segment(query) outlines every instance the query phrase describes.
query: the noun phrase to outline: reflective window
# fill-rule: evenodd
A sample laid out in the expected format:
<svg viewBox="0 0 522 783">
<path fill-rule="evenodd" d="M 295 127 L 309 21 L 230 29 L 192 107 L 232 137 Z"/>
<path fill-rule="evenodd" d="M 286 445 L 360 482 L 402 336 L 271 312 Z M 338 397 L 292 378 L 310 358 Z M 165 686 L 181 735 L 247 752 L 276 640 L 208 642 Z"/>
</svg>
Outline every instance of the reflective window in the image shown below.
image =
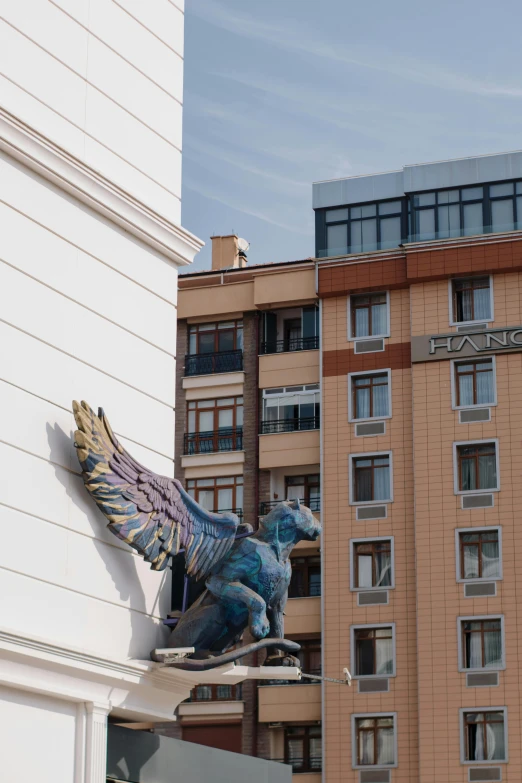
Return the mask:
<svg viewBox="0 0 522 783">
<path fill-rule="evenodd" d="M 403 201 L 395 200 L 329 210 L 325 210 L 325 228 L 326 249 L 318 251 L 320 256 L 333 256 L 398 247 L 402 241 L 402 225 Z"/>
<path fill-rule="evenodd" d="M 465 580 L 472 579 L 496 579 L 500 577 L 500 545 L 498 528 L 463 532 L 459 533 L 460 578 Z"/>
<path fill-rule="evenodd" d="M 453 319 L 454 323 L 470 322 L 477 321 L 492 321 L 492 303 L 490 279 L 489 277 L 477 277 L 457 280 L 453 280 L 452 284 L 453 292 Z"/>
<path fill-rule="evenodd" d="M 357 765 L 364 766 L 370 765 L 389 766 L 395 764 L 394 716 L 379 716 L 359 718 L 355 719 L 357 758 Z"/>
<path fill-rule="evenodd" d="M 466 407 L 493 404 L 495 397 L 493 359 L 487 359 L 455 363 L 455 379 L 456 401 L 457 407 Z"/>
</svg>

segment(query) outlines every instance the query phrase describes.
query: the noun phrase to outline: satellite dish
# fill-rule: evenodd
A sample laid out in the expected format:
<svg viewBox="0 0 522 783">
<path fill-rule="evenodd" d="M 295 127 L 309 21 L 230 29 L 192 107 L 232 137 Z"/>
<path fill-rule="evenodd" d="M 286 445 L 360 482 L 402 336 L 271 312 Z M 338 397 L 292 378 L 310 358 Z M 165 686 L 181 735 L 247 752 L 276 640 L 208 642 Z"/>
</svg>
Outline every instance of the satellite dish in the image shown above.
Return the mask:
<svg viewBox="0 0 522 783">
<path fill-rule="evenodd" d="M 249 242 L 242 238 L 238 238 L 238 248 L 242 253 L 246 254 L 250 247 Z"/>
</svg>

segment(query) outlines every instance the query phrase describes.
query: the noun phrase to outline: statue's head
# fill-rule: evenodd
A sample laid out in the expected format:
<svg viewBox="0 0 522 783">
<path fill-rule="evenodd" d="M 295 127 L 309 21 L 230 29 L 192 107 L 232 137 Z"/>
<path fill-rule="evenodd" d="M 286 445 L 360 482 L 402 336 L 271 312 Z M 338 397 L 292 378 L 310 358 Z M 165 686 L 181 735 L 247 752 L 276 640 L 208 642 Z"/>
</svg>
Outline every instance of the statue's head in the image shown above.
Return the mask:
<svg viewBox="0 0 522 783">
<path fill-rule="evenodd" d="M 299 500 L 291 500 L 279 503 L 265 516 L 260 519 L 259 528 L 269 538 L 278 538 L 281 543 L 287 543 L 291 541 L 297 543 L 302 540 L 308 540 L 315 541 L 321 533 L 321 525 L 313 515 L 309 508 L 300 504 Z"/>
</svg>

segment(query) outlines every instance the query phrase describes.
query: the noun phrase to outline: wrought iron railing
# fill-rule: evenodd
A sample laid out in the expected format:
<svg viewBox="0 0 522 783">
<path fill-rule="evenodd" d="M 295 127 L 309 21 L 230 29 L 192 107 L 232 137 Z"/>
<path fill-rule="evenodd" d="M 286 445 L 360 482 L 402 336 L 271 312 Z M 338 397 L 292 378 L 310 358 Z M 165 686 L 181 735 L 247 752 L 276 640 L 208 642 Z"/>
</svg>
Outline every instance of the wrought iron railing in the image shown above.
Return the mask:
<svg viewBox="0 0 522 783">
<path fill-rule="evenodd" d="M 283 433 L 287 432 L 311 430 L 318 429 L 320 425 L 320 417 L 318 415 L 313 417 L 284 419 L 269 421 L 265 421 L 261 422 L 260 430 L 261 434 Z"/>
<path fill-rule="evenodd" d="M 320 512 L 320 496 L 315 497 L 307 499 L 303 498 L 300 498 L 299 501 L 301 504 L 307 506 L 311 511 L 316 512 Z M 283 501 L 279 500 L 275 500 L 273 501 L 265 502 L 261 502 L 259 508 L 259 513 L 261 517 L 269 513 L 270 510 Z"/>
<path fill-rule="evenodd" d="M 194 702 L 223 701 L 233 701 L 242 699 L 242 692 L 241 683 L 234 685 L 223 685 L 213 684 L 196 686 L 191 692 L 189 699 L 186 701 Z"/>
<path fill-rule="evenodd" d="M 239 371 L 243 369 L 243 354 L 242 350 L 235 350 L 215 353 L 189 354 L 185 356 L 185 376 L 203 375 L 217 373 Z"/>
<path fill-rule="evenodd" d="M 272 761 L 286 764 L 292 766 L 292 772 L 295 774 L 310 772 L 322 772 L 322 756 L 309 756 L 307 757 L 295 757 L 292 759 L 288 759 L 279 758 L 271 759 Z"/>
<path fill-rule="evenodd" d="M 261 354 L 271 354 L 285 352 L 292 352 L 306 350 L 319 349 L 319 335 L 311 337 L 290 338 L 281 340 L 276 340 L 266 341 L 261 343 Z"/>
<path fill-rule="evenodd" d="M 209 431 L 193 433 L 186 433 L 184 436 L 184 454 L 188 455 L 240 450 L 243 448 L 243 427 L 238 427 L 234 428 L 228 427 L 213 431 Z"/>
</svg>

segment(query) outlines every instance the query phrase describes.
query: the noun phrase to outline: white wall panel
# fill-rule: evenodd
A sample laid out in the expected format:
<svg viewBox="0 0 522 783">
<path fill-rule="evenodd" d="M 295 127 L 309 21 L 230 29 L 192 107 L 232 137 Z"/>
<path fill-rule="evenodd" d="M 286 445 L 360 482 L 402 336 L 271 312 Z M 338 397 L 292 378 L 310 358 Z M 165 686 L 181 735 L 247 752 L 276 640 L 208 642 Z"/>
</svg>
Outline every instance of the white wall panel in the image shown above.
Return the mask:
<svg viewBox="0 0 522 783">
<path fill-rule="evenodd" d="M 31 635 L 51 640 L 57 646 L 80 648 L 120 660 L 131 658 L 149 660 L 151 649 L 163 646 L 168 635 L 160 621 L 138 611 L 130 611 L 126 608 L 107 603 L 10 571 L 0 569 L 0 594 L 9 596 L 11 600 L 3 602 L 2 613 L 2 624 L 6 627 L 23 633 L 30 629 Z M 141 588 L 135 572 L 129 570 L 120 589 L 131 591 L 133 601 L 137 606 L 142 601 Z"/>
<path fill-rule="evenodd" d="M 176 324 L 176 308 L 71 244 L 0 202 L 0 259 L 91 309 L 170 353 L 175 354 Z"/>
<path fill-rule="evenodd" d="M 182 112 L 180 103 L 155 84 L 96 38 L 90 37 L 87 80 L 122 107 L 126 109 L 169 142 L 181 149 L 181 134 Z M 133 150 L 134 156 L 137 151 Z"/>
<path fill-rule="evenodd" d="M 76 200 L 36 175 L 29 173 L 20 165 L 4 154 L 0 154 L 0 199 L 66 239 L 75 245 L 138 282 L 174 304 L 177 300 L 177 278 L 175 266 L 159 254 L 83 205 L 79 205 Z"/>
<path fill-rule="evenodd" d="M 115 3 L 127 11 L 136 19 L 179 54 L 183 55 L 183 30 L 184 20 L 183 13 L 168 0 L 155 0 L 145 3 L 140 0 L 114 0 Z"/>
<path fill-rule="evenodd" d="M 73 357 L 117 378 L 167 404 L 172 404 L 175 397 L 175 363 L 172 357 L 88 310 L 79 306 L 65 297 L 4 263 L 0 261 L 0 313 L 4 321 L 33 335 Z"/>
<path fill-rule="evenodd" d="M 84 399 L 96 410 L 101 405 L 105 410 L 115 431 L 168 457 L 172 457 L 174 449 L 174 412 L 171 408 L 80 362 L 0 321 L 0 378 L 10 383 L 69 410 L 73 398 Z"/>
<path fill-rule="evenodd" d="M 170 609 L 170 568 L 160 573 L 151 570 L 150 565 L 140 557 L 122 549 L 85 536 L 12 509 L 0 506 L 0 535 L 4 541 L 10 541 L 10 547 L 0 547 L 0 568 L 21 571 L 36 581 L 42 580 L 51 584 L 100 601 L 124 607 L 162 619 Z M 19 552 L 18 563 L 13 556 L 13 550 Z M 130 580 L 131 574 L 136 586 L 134 591 Z"/>
<path fill-rule="evenodd" d="M 0 723 L 2 727 L 1 753 L 2 779 L 6 783 L 28 783 L 34 781 L 41 783 L 71 783 L 75 779 L 76 704 L 33 693 L 0 686 Z"/>
</svg>

